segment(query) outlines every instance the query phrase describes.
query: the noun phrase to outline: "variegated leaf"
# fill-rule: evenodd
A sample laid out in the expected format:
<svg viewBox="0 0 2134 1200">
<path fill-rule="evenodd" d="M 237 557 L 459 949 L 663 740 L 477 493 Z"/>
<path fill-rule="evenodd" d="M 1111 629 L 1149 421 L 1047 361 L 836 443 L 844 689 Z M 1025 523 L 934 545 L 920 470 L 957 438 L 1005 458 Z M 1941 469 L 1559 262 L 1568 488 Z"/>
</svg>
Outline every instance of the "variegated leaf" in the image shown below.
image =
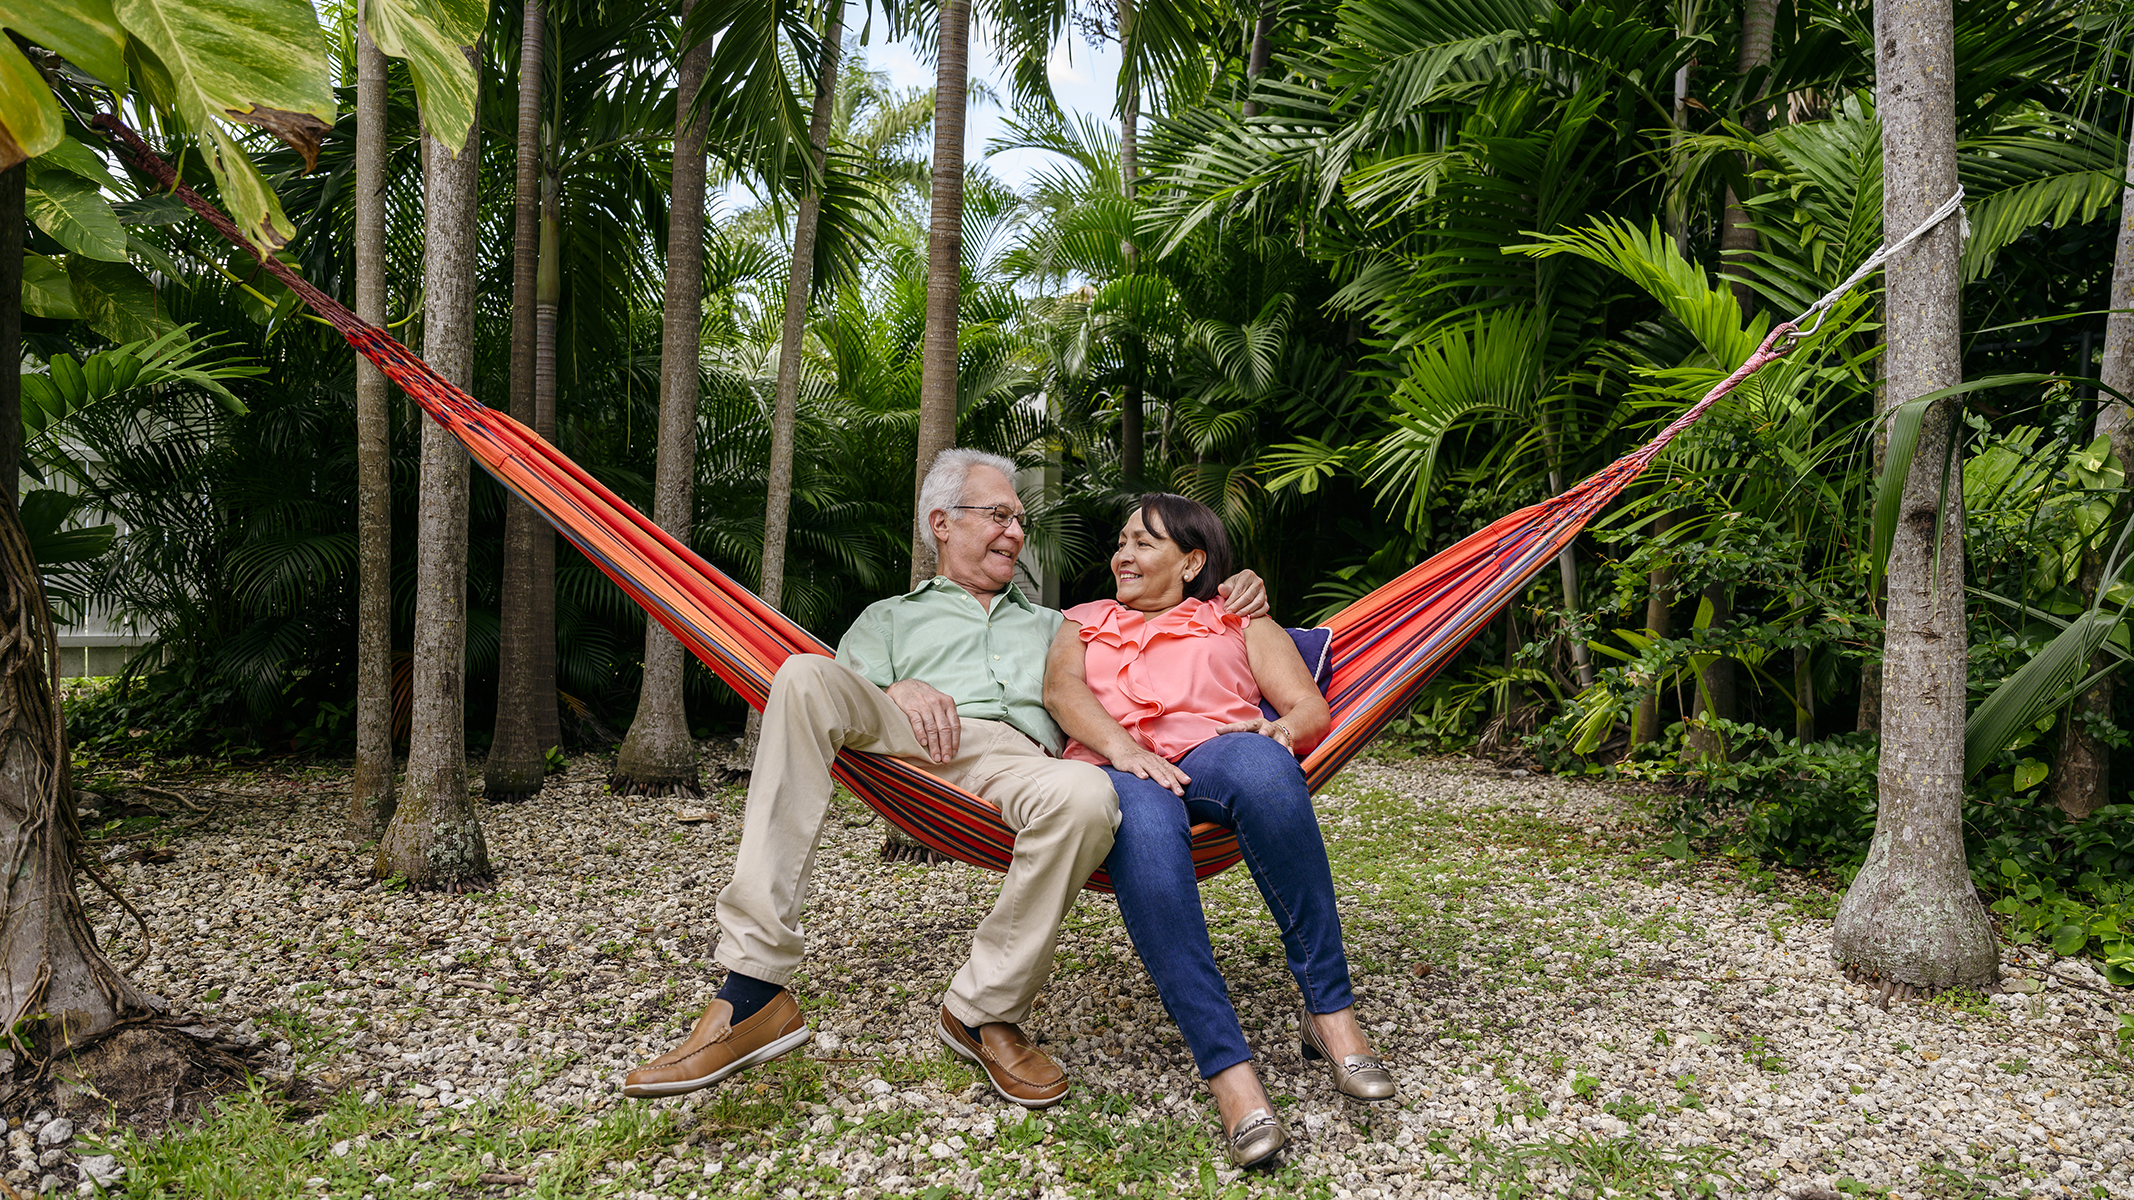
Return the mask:
<svg viewBox="0 0 2134 1200">
<path fill-rule="evenodd" d="M 314 163 L 321 137 L 337 113 L 314 9 L 304 0 L 116 0 L 118 19 L 156 62 L 143 61 L 144 82 L 169 102 L 193 130 L 207 138 L 207 155 L 226 204 L 248 236 L 270 250 L 285 244 L 295 231 L 266 184 L 218 121 L 238 122 L 268 129 Z"/>
<path fill-rule="evenodd" d="M 10 38 L 0 35 L 0 170 L 8 169 L 28 158 L 46 151 L 59 142 L 63 128 L 58 106 L 49 86 Z"/>
<path fill-rule="evenodd" d="M 116 17 L 111 0 L 0 0 L 0 24 L 59 54 L 73 65 L 115 89 L 124 90 L 129 78 L 124 56 L 126 36 Z"/>
<path fill-rule="evenodd" d="M 70 172 L 47 168 L 41 171 L 33 170 L 25 195 L 25 213 L 33 223 L 72 253 L 111 262 L 124 262 L 127 257 L 127 236 L 111 207 L 94 184 Z"/>
<path fill-rule="evenodd" d="M 368 0 L 364 10 L 369 34 L 385 54 L 405 60 L 410 67 L 425 131 L 456 153 L 463 145 L 476 114 L 478 80 L 467 52 L 480 37 L 487 9 L 479 0 Z"/>
<path fill-rule="evenodd" d="M 52 319 L 73 320 L 80 318 L 72 286 L 64 267 L 53 259 L 34 253 L 25 253 L 22 280 L 23 310 L 30 315 Z"/>
</svg>

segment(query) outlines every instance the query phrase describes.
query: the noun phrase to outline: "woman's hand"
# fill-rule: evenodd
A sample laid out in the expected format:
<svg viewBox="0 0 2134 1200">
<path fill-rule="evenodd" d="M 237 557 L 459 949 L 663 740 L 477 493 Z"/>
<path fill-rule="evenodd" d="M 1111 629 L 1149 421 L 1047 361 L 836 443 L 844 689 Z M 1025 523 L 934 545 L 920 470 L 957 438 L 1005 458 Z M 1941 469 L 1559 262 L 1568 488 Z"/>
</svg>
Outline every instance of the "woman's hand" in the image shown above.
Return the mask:
<svg viewBox="0 0 2134 1200">
<path fill-rule="evenodd" d="M 1190 778 L 1174 764 L 1150 751 L 1137 747 L 1123 755 L 1112 758 L 1111 764 L 1115 769 L 1155 782 L 1183 798 L 1184 787 L 1191 782 Z"/>
<path fill-rule="evenodd" d="M 1273 739 L 1294 754 L 1294 745 L 1292 732 L 1287 724 L 1280 720 L 1250 719 L 1226 724 L 1217 731 L 1218 735 L 1237 732 L 1256 733 Z"/>
</svg>

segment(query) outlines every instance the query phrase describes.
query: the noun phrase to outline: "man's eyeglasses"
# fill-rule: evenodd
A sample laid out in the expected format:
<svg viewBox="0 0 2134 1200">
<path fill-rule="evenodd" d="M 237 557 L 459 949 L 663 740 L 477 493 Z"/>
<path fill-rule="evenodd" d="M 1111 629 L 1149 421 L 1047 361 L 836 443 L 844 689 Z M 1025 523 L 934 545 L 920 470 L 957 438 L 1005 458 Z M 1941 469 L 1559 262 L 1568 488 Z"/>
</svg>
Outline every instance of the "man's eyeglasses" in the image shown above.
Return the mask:
<svg viewBox="0 0 2134 1200">
<path fill-rule="evenodd" d="M 1027 518 L 1026 513 L 1014 510 L 1005 504 L 992 506 L 976 506 L 962 505 L 950 506 L 955 509 L 983 513 L 993 523 L 1004 528 L 1012 524 L 1025 525 Z"/>
</svg>

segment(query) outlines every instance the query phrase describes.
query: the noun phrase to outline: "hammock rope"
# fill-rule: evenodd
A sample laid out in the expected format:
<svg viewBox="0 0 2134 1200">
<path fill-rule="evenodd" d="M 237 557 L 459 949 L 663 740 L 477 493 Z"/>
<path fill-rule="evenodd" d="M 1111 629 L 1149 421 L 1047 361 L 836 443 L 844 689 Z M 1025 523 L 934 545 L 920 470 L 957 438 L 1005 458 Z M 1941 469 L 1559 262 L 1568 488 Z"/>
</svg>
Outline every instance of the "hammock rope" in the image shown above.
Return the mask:
<svg viewBox="0 0 2134 1200">
<path fill-rule="evenodd" d="M 120 141 L 130 161 L 234 244 L 244 248 L 464 445 L 483 468 L 543 517 L 752 706 L 763 708 L 777 667 L 793 653 L 831 654 L 830 647 L 728 577 L 627 504 L 526 426 L 482 405 L 378 327 L 368 324 L 271 255 L 262 256 L 231 220 L 182 182 L 134 131 L 109 114 L 93 121 Z M 1509 514 L 1375 590 L 1330 619 L 1332 675 L 1326 689 L 1334 728 L 1301 764 L 1314 792 L 1331 778 L 1467 643 L 1674 439 L 1740 383 L 1788 352 L 1804 333 L 1791 321 L 1776 326 L 1750 358 L 1642 446 L 1553 498 Z M 839 781 L 920 844 L 957 860 L 1005 872 L 1012 856 L 1014 836 L 994 806 L 902 760 L 846 750 L 832 767 Z M 1197 875 L 1205 878 L 1239 861 L 1235 837 L 1214 825 L 1196 826 L 1193 849 Z M 1876 265 L 1949 214 L 1947 204 L 1927 224 L 1868 260 Z M 1872 269 L 1865 267 L 1801 316 L 1821 311 Z M 1100 867 L 1086 886 L 1109 892 L 1109 878 Z"/>
</svg>

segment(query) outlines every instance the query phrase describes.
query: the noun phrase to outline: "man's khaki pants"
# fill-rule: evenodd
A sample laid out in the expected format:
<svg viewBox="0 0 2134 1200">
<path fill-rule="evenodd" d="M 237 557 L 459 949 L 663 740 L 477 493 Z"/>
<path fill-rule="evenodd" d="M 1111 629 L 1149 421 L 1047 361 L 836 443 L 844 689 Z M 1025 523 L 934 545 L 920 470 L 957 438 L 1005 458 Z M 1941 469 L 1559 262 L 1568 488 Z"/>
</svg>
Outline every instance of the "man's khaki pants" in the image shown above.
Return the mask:
<svg viewBox="0 0 2134 1200">
<path fill-rule="evenodd" d="M 907 716 L 880 688 L 826 656 L 801 654 L 787 659 L 776 675 L 764 713 L 733 878 L 717 899 L 721 934 L 715 961 L 734 971 L 784 986 L 803 957 L 800 919 L 831 794 L 830 764 L 840 748 L 893 755 L 978 795 L 999 808 L 1004 823 L 1016 833 L 1012 861 L 995 905 L 977 929 L 972 953 L 957 973 L 944 1001 L 951 1014 L 966 1025 L 1022 1021 L 1051 970 L 1059 925 L 1090 873 L 1108 854 L 1120 817 L 1108 776 L 1091 764 L 1049 758 L 1028 738 L 1003 722 L 965 718 L 957 756 L 945 765 L 928 760 Z"/>
</svg>

